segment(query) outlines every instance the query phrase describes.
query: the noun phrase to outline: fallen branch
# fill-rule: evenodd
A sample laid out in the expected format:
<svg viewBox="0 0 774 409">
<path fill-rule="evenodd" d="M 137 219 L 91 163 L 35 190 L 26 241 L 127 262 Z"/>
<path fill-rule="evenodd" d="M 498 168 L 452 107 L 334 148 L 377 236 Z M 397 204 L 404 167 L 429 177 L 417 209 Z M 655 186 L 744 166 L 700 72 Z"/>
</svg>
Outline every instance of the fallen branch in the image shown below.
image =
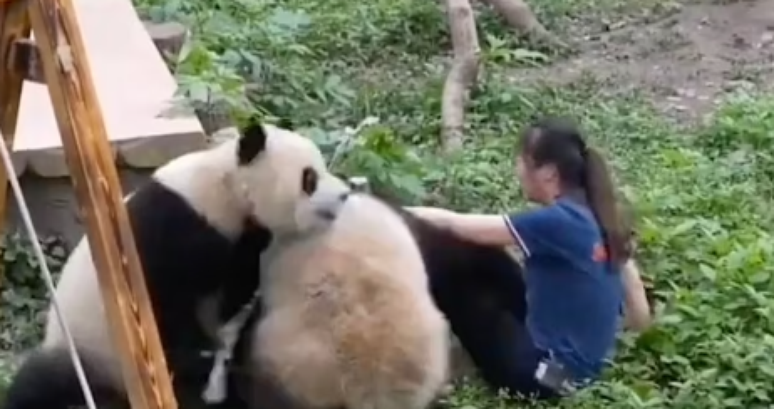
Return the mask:
<svg viewBox="0 0 774 409">
<path fill-rule="evenodd" d="M 536 17 L 527 3 L 523 0 L 481 0 L 490 6 L 505 19 L 507 23 L 518 35 L 527 36 L 530 40 L 541 43 L 546 46 L 563 50 L 567 50 L 571 47 L 565 43 L 544 27 Z"/>
<path fill-rule="evenodd" d="M 144 25 L 154 44 L 168 66 L 174 66 L 177 62 L 178 56 L 183 46 L 188 38 L 188 31 L 184 25 L 176 22 L 155 23 L 145 20 Z"/>
<path fill-rule="evenodd" d="M 462 148 L 464 140 L 464 127 L 465 109 L 471 87 L 475 84 L 478 75 L 480 47 L 472 8 L 468 0 L 446 0 L 446 7 L 449 23 L 454 56 L 451 68 L 445 82 L 442 97 L 442 119 L 441 142 L 443 148 L 446 153 Z"/>
<path fill-rule="evenodd" d="M 166 63 L 168 68 L 173 69 L 177 66 L 180 52 L 185 44 L 189 37 L 189 32 L 185 26 L 176 22 L 155 23 L 146 21 L 144 24 L 156 47 Z M 230 128 L 235 125 L 231 118 L 227 109 L 221 105 L 216 105 L 205 109 L 195 109 L 196 114 L 206 135 L 212 135 L 221 130 Z"/>
</svg>

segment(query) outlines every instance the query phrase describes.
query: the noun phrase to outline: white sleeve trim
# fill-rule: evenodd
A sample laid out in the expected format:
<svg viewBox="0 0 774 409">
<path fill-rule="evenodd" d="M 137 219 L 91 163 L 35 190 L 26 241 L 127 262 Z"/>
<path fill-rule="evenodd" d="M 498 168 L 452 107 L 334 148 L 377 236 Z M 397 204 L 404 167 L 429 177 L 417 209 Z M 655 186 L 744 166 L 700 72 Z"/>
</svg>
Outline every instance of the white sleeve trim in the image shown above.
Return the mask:
<svg viewBox="0 0 774 409">
<path fill-rule="evenodd" d="M 515 227 L 512 223 L 508 215 L 504 215 L 503 218 L 507 227 L 517 243 L 526 257 L 530 257 L 531 253 Z"/>
</svg>

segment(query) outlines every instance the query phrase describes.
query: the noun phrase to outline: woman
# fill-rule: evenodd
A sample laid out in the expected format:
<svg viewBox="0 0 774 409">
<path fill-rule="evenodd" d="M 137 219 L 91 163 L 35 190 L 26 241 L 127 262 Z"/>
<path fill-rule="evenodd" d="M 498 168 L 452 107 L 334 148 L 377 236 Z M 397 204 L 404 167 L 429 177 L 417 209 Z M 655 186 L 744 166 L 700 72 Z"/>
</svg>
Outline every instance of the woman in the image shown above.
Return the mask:
<svg viewBox="0 0 774 409">
<path fill-rule="evenodd" d="M 485 379 L 493 386 L 515 393 L 541 398 L 560 396 L 597 378 L 614 347 L 622 304 L 626 318 L 626 325 L 636 330 L 644 329 L 650 322 L 649 308 L 637 269 L 631 258 L 630 231 L 620 216 L 610 175 L 600 152 L 588 147 L 574 125 L 557 120 L 544 120 L 529 127 L 520 138 L 516 160 L 516 173 L 527 198 L 542 205 L 537 209 L 505 215 L 461 214 L 439 208 L 409 207 L 409 211 L 472 241 L 493 246 L 516 246 L 524 257 L 527 309 L 526 323 L 511 318 L 508 323 L 479 323 L 479 333 L 483 334 L 471 354 Z"/>
</svg>

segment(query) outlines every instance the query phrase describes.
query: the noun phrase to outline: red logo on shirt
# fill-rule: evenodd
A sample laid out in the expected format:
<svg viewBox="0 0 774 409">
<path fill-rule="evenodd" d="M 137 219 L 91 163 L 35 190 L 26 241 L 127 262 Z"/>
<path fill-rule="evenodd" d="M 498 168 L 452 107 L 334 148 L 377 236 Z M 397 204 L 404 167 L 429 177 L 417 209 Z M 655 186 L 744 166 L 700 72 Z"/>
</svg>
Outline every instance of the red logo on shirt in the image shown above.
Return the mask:
<svg viewBox="0 0 774 409">
<path fill-rule="evenodd" d="M 609 258 L 608 253 L 606 247 L 602 244 L 599 243 L 594 246 L 592 256 L 593 261 L 601 263 L 603 262 L 607 262 Z"/>
</svg>

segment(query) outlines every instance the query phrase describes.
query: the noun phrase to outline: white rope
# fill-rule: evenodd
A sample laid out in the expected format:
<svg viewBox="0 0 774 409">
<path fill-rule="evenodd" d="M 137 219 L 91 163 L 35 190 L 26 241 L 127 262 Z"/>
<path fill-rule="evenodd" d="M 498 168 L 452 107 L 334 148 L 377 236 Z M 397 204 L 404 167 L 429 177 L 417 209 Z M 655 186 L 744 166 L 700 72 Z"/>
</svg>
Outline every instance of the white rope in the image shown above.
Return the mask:
<svg viewBox="0 0 774 409">
<path fill-rule="evenodd" d="M 247 322 L 260 299 L 260 295 L 257 291 L 252 300 L 243 306 L 239 313 L 232 318 L 217 331 L 218 337 L 221 343 L 220 348 L 216 351 L 213 366 L 209 376 L 208 382 L 202 394 L 202 397 L 206 403 L 213 404 L 221 403 L 227 396 L 227 381 L 226 364 L 231 360 L 234 348 L 239 338 L 239 334 Z"/>
<path fill-rule="evenodd" d="M 79 382 L 89 409 L 97 409 L 90 387 L 86 378 L 84 370 L 73 339 L 69 329 L 64 319 L 58 302 L 56 298 L 54 285 L 51 273 L 46 262 L 46 258 L 42 249 L 31 218 L 27 204 L 19 184 L 8 148 L 2 135 L 0 135 L 0 153 L 2 156 L 2 160 L 26 229 L 33 246 L 35 255 L 38 260 L 47 289 L 50 295 L 57 321 L 66 338 L 70 355 L 74 365 Z M 45 391 L 40 391 L 40 393 L 48 393 Z"/>
</svg>

